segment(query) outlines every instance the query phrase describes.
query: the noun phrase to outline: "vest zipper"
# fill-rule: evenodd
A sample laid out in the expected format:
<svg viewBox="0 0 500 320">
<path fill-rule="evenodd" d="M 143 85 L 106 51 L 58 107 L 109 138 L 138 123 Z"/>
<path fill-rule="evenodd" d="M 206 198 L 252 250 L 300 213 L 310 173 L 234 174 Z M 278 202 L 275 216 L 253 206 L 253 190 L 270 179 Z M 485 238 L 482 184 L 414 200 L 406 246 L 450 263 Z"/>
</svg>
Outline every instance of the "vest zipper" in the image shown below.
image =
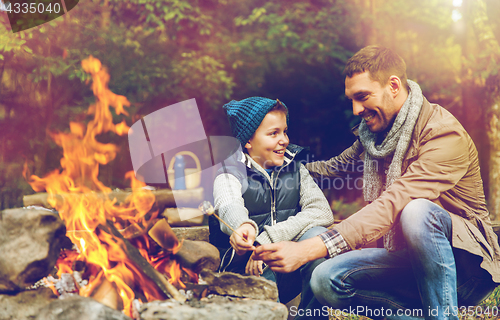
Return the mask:
<svg viewBox="0 0 500 320">
<path fill-rule="evenodd" d="M 276 206 L 275 199 L 276 197 L 275 190 L 274 175 L 275 171 L 272 171 L 271 174 L 271 178 L 270 185 L 272 190 L 271 191 L 271 212 L 272 224 L 270 225 L 275 225 L 276 223 Z"/>
<path fill-rule="evenodd" d="M 272 190 L 271 194 L 272 196 L 272 206 L 271 210 L 272 216 L 272 225 L 275 225 L 277 222 L 276 201 L 276 188 L 277 178 L 273 180 L 273 176 L 275 172 L 274 170 L 271 174 Z M 276 177 L 278 177 L 281 170 L 286 166 L 281 166 L 279 170 L 276 175 Z M 288 165 L 287 163 L 286 167 Z"/>
</svg>

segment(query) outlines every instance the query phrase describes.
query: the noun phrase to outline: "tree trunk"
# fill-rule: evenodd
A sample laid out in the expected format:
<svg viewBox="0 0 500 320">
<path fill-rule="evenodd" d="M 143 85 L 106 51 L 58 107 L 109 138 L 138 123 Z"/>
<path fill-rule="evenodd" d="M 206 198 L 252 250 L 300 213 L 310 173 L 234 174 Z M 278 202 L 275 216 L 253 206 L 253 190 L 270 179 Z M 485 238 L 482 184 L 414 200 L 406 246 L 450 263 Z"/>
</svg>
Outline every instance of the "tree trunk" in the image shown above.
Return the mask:
<svg viewBox="0 0 500 320">
<path fill-rule="evenodd" d="M 490 143 L 489 172 L 489 192 L 487 202 L 492 220 L 499 220 L 500 214 L 500 119 L 500 108 L 498 102 L 490 107 L 489 113 L 490 117 L 489 126 L 487 132 Z"/>
</svg>

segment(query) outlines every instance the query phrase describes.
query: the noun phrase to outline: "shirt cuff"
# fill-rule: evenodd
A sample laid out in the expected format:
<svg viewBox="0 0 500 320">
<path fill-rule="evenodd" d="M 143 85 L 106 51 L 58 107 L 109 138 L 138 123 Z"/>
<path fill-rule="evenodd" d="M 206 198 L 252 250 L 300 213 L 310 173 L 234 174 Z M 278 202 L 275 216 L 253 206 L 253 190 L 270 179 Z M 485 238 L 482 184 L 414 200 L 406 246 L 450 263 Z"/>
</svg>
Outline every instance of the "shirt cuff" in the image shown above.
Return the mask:
<svg viewBox="0 0 500 320">
<path fill-rule="evenodd" d="M 329 257 L 332 258 L 340 254 L 351 250 L 350 248 L 340 233 L 333 229 L 331 229 L 319 235 L 322 240 L 327 248 Z"/>
</svg>

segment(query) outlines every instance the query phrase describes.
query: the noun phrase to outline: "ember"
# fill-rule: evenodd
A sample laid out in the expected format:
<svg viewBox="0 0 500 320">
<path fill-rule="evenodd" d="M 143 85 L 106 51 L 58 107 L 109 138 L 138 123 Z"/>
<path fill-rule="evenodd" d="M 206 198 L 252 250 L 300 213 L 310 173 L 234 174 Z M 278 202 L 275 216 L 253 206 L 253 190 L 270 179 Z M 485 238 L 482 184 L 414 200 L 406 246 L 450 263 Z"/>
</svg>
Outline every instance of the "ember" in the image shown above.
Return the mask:
<svg viewBox="0 0 500 320">
<path fill-rule="evenodd" d="M 49 204 L 57 210 L 67 228 L 67 234 L 77 250 L 63 250 L 57 264 L 59 283 L 53 288 L 64 287 L 64 294 L 75 293 L 87 297 L 110 296 L 109 291 L 115 291 L 116 299 L 111 305 L 122 308 L 125 314 L 132 316 L 134 299 L 140 298 L 150 301 L 166 298 L 164 290 L 152 284 L 150 278 L 155 276 L 141 269 L 138 260 L 144 259 L 163 274 L 168 274 L 172 284 L 181 287 L 186 287 L 181 280 L 184 273 L 188 272 L 188 278 L 196 283 L 197 275 L 189 271 L 183 271 L 175 260 L 169 257 L 180 248 L 177 239 L 173 233 L 165 235 L 171 238 L 172 247 L 157 251 L 155 256 L 149 256 L 151 245 L 145 231 L 157 220 L 158 212 L 154 207 L 155 198 L 152 192 L 130 172 L 125 177 L 130 180 L 133 192 L 124 203 L 117 204 L 117 200 L 103 195 L 109 194 L 111 190 L 98 180 L 99 165 L 105 165 L 115 158 L 118 150 L 116 145 L 97 142 L 96 136 L 110 131 L 122 136 L 129 131 L 125 121 L 114 125 L 109 107 L 113 107 L 117 115 L 129 115 L 124 108 L 131 105 L 126 98 L 113 93 L 108 89 L 109 76 L 99 61 L 91 56 L 82 62 L 83 69 L 92 76 L 92 89 L 97 102 L 89 107 L 88 113 L 95 116 L 87 125 L 70 122 L 70 133 L 55 133 L 51 136 L 57 144 L 63 148 L 64 155 L 60 162 L 62 170 L 55 170 L 42 178 L 32 175 L 28 180 L 33 189 L 38 192 L 46 190 L 50 195 L 48 199 Z M 138 246 L 140 254 L 131 260 L 129 242 L 124 238 L 117 237 L 112 230 L 130 230 L 130 227 L 143 232 L 139 238 L 134 239 L 134 244 Z M 85 286 L 74 278 L 74 270 L 77 263 L 85 265 L 85 270 L 80 274 L 89 281 Z M 25 167 L 25 178 L 28 175 Z"/>
</svg>

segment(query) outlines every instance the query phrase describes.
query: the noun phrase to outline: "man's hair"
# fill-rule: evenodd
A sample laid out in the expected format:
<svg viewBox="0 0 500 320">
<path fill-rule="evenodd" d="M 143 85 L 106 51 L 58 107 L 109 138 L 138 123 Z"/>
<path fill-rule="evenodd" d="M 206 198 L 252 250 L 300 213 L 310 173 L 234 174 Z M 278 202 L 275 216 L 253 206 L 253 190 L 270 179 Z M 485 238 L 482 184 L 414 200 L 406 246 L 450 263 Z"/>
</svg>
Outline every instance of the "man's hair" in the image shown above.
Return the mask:
<svg viewBox="0 0 500 320">
<path fill-rule="evenodd" d="M 358 73 L 369 72 L 370 79 L 378 82 L 383 86 L 386 84 L 390 76 L 395 75 L 399 77 L 404 88 L 408 89 L 406 69 L 406 65 L 403 59 L 393 51 L 385 47 L 375 45 L 371 45 L 360 50 L 347 61 L 343 74 L 347 77 L 351 77 Z"/>
</svg>

